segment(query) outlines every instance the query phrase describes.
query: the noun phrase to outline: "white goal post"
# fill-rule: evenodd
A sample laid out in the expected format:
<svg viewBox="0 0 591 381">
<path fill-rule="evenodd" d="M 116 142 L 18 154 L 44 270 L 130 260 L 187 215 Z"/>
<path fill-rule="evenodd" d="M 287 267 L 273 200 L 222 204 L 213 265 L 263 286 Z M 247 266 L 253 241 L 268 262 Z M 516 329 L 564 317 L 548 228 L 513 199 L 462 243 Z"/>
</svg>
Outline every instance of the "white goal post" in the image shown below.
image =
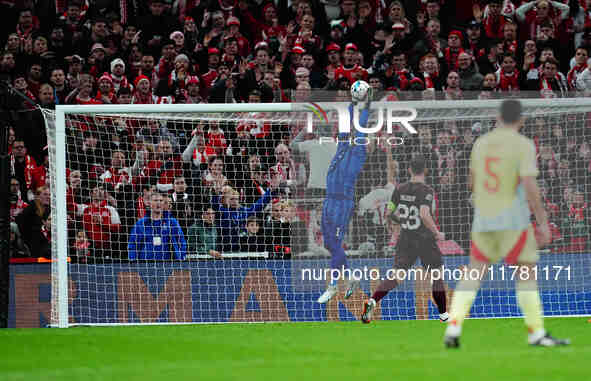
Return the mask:
<svg viewBox="0 0 591 381">
<path fill-rule="evenodd" d="M 51 325 L 62 329 L 71 326 L 69 312 L 70 305 L 69 262 L 68 223 L 67 206 L 66 121 L 69 115 L 124 115 L 129 117 L 151 115 L 165 115 L 174 119 L 175 114 L 196 115 L 215 113 L 250 113 L 254 112 L 285 113 L 313 113 L 309 103 L 271 103 L 249 104 L 177 104 L 155 105 L 118 105 L 56 106 L 55 113 L 46 112 L 48 131 L 53 206 L 52 211 L 52 249 L 56 260 L 52 264 L 52 306 Z M 387 110 L 391 107 L 417 110 L 417 123 L 439 123 L 447 121 L 468 121 L 493 120 L 502 101 L 503 100 L 431 101 L 374 102 L 371 106 L 372 110 Z M 566 115 L 570 113 L 578 113 L 583 116 L 591 112 L 591 98 L 570 98 L 566 99 L 522 99 L 526 115 L 546 117 Z M 347 105 L 347 103 L 319 102 L 313 104 L 328 112 Z M 290 316 L 298 316 L 297 320 L 316 320 L 318 316 L 325 317 L 315 312 L 308 316 L 306 311 L 301 311 L 303 318 L 290 310 Z M 590 292 L 589 284 L 579 283 L 585 292 Z M 574 313 L 569 309 L 557 313 L 568 315 Z M 55 117 L 55 127 L 50 121 Z M 589 263 L 587 259 L 580 263 Z M 582 282 L 584 278 L 579 278 L 578 282 Z M 494 313 L 490 316 L 501 316 Z M 587 274 L 585 281 L 589 281 Z"/>
</svg>

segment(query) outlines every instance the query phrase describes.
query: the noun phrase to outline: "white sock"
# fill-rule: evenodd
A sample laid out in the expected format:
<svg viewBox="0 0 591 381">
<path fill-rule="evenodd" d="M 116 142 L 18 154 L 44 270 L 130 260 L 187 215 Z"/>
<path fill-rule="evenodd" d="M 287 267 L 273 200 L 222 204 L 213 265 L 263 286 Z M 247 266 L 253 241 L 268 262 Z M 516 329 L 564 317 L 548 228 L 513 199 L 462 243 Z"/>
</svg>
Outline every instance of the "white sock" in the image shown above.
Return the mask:
<svg viewBox="0 0 591 381">
<path fill-rule="evenodd" d="M 545 329 L 540 329 L 528 335 L 528 341 L 531 345 L 532 344 L 539 340 L 546 335 L 546 333 Z"/>
<path fill-rule="evenodd" d="M 448 325 L 445 332 L 445 336 L 458 337 L 461 335 L 462 327 L 458 325 L 454 324 L 448 324 Z"/>
</svg>

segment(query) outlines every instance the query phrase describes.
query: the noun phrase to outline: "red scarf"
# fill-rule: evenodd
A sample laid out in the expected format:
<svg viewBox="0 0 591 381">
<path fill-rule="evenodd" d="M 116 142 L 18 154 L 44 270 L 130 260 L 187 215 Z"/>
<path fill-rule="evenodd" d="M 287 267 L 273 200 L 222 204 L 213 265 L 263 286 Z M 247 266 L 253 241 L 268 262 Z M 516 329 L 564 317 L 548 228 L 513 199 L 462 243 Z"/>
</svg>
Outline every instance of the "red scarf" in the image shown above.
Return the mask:
<svg viewBox="0 0 591 381">
<path fill-rule="evenodd" d="M 140 219 L 144 217 L 146 213 L 146 209 L 145 204 L 143 197 L 144 196 L 140 196 L 137 201 L 137 209 L 136 207 L 137 213 L 137 218 Z"/>
<path fill-rule="evenodd" d="M 17 24 L 16 28 L 16 32 L 22 41 L 23 41 L 29 37 L 36 28 L 35 27 L 35 21 L 36 17 L 33 17 L 33 24 L 30 29 L 26 30 L 22 30 L 19 24 Z"/>
<path fill-rule="evenodd" d="M 569 208 L 569 218 L 573 218 L 576 221 L 584 221 L 585 215 L 585 211 L 587 207 L 587 203 L 585 203 L 580 207 L 578 207 L 578 208 L 573 205 L 572 204 Z"/>
<path fill-rule="evenodd" d="M 484 19 L 484 24 L 486 36 L 490 38 L 502 38 L 503 34 L 504 19 L 500 14 L 497 18 L 493 20 L 493 17 L 490 16 Z"/>
<path fill-rule="evenodd" d="M 434 89 L 434 83 L 429 73 L 425 72 L 423 76 L 425 80 L 425 88 L 428 89 Z"/>
<path fill-rule="evenodd" d="M 540 92 L 543 98 L 549 98 L 554 97 L 550 94 L 554 94 L 554 89 L 552 89 L 551 85 L 545 77 L 544 78 L 544 75 L 540 81 Z M 557 84 L 558 88 L 559 89 L 555 89 L 560 92 L 561 96 L 563 92 L 564 91 L 560 77 L 557 73 L 554 78 Z"/>
<path fill-rule="evenodd" d="M 154 104 L 154 100 L 152 95 L 153 94 L 149 93 L 146 95 L 142 94 L 138 91 L 135 91 L 132 100 L 132 104 Z"/>
<path fill-rule="evenodd" d="M 470 49 L 472 52 L 472 56 L 476 57 L 474 58 L 479 58 L 485 55 L 485 50 L 484 48 L 478 49 L 476 43 L 469 42 L 470 48 Z"/>
<path fill-rule="evenodd" d="M 157 96 L 153 103 L 158 104 L 170 104 L 174 103 L 172 96 Z"/>
<path fill-rule="evenodd" d="M 25 180 L 27 187 L 27 189 L 31 189 L 32 182 L 33 178 L 33 174 L 35 171 L 37 166 L 34 160 L 30 155 L 25 155 L 25 167 L 24 172 Z M 15 177 L 15 156 L 11 153 L 11 175 Z"/>
<path fill-rule="evenodd" d="M 90 96 L 88 100 L 85 100 L 81 98 L 78 96 L 76 96 L 75 100 L 75 104 L 82 105 L 87 105 L 102 104 L 102 101 L 96 99 L 91 97 Z"/>
<path fill-rule="evenodd" d="M 202 150 L 200 151 L 196 148 L 194 149 L 193 154 L 193 159 L 195 166 L 199 166 L 201 164 L 207 163 L 210 157 L 215 156 L 216 154 L 215 150 L 211 147 L 207 146 Z"/>
<path fill-rule="evenodd" d="M 406 90 L 409 84 L 410 77 L 409 73 L 407 69 L 403 69 L 399 71 L 396 71 L 396 75 L 398 76 L 400 83 L 400 89 L 402 90 Z"/>
<path fill-rule="evenodd" d="M 180 80 L 179 81 L 178 76 L 176 70 L 176 69 L 169 74 L 168 79 L 168 86 L 172 88 L 175 84 L 176 83 L 177 88 L 184 89 L 185 89 L 185 81 L 187 77 L 191 76 L 191 74 L 190 73 L 186 73 L 184 79 Z"/>
<path fill-rule="evenodd" d="M 118 77 L 113 74 L 111 76 L 112 78 L 114 90 L 117 91 L 122 88 L 128 88 L 131 90 L 132 88 L 128 80 L 125 76 Z"/>
<path fill-rule="evenodd" d="M 117 170 L 112 167 L 108 169 L 110 176 L 105 178 L 104 181 L 113 184 L 114 186 L 117 185 L 122 182 L 124 178 L 128 180 L 129 182 L 129 175 L 125 170 L 121 169 Z"/>
<path fill-rule="evenodd" d="M 45 225 L 42 225 L 41 230 L 41 232 L 48 242 L 51 242 L 51 236 L 50 232 L 46 229 Z"/>
<path fill-rule="evenodd" d="M 581 65 L 577 65 L 570 70 L 567 75 L 567 83 L 569 87 L 569 89 L 573 90 L 576 89 L 576 79 L 578 75 L 579 74 L 585 69 L 587 68 L 587 64 L 585 63 Z"/>
<path fill-rule="evenodd" d="M 264 195 L 265 193 L 265 189 L 255 180 L 253 180 L 253 183 L 255 188 L 259 194 L 260 195 Z"/>
<path fill-rule="evenodd" d="M 511 41 L 504 41 L 503 46 L 504 44 L 504 51 L 507 52 L 515 53 L 517 49 L 517 41 L 515 40 Z"/>
<path fill-rule="evenodd" d="M 276 165 L 271 168 L 271 172 L 278 173 L 283 181 L 292 180 L 296 178 L 295 172 L 295 168 L 292 168 L 289 164 L 285 166 L 287 168 L 283 168 L 283 166 L 281 163 L 277 163 Z"/>
<path fill-rule="evenodd" d="M 510 76 L 502 69 L 500 70 L 499 83 L 498 88 L 504 91 L 508 91 L 512 90 L 519 89 L 519 84 L 518 79 L 519 73 L 516 68 Z"/>
<path fill-rule="evenodd" d="M 10 218 L 11 222 L 15 222 L 15 220 L 16 216 L 22 212 L 27 206 L 28 208 L 28 204 L 23 201 L 20 194 L 20 190 L 18 194 L 18 199 L 15 203 L 11 203 L 10 210 Z"/>
<path fill-rule="evenodd" d="M 458 62 L 457 62 L 459 54 L 463 53 L 465 51 L 461 48 L 459 48 L 456 52 L 452 52 L 450 47 L 448 47 L 444 49 L 445 59 L 448 65 L 449 70 L 457 70 L 458 68 Z"/>
<path fill-rule="evenodd" d="M 426 72 L 424 73 L 423 74 L 423 78 L 425 78 L 425 89 L 434 89 L 435 87 L 435 82 L 433 82 L 433 78 L 431 78 L 431 74 L 430 74 Z M 432 77 L 436 77 L 435 78 L 439 77 L 439 73 L 434 73 L 436 74 Z"/>
<path fill-rule="evenodd" d="M 126 25 L 128 20 L 128 13 L 127 4 L 127 0 L 120 0 L 120 8 L 121 16 L 120 20 L 123 25 Z"/>
<path fill-rule="evenodd" d="M 117 100 L 115 92 L 111 90 L 107 95 L 107 98 L 110 100 L 111 104 L 117 104 Z M 97 92 L 96 100 L 101 102 L 102 104 L 102 98 L 104 94 L 102 94 L 100 90 Z"/>
</svg>

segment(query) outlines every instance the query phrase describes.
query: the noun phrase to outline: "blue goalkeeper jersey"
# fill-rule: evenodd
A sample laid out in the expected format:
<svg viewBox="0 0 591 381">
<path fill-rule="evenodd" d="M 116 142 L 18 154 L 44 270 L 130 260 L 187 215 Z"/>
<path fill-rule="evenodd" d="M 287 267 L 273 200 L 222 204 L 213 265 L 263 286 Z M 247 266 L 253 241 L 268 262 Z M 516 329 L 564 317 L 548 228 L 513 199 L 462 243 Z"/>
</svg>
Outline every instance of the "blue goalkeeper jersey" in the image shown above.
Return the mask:
<svg viewBox="0 0 591 381">
<path fill-rule="evenodd" d="M 353 138 L 365 138 L 366 134 L 358 131 L 354 128 L 353 119 L 353 106 L 352 103 L 349 107 L 352 134 L 342 133 L 338 135 L 339 141 L 337 147 L 337 151 L 330 164 L 327 175 L 327 198 L 344 199 L 353 199 L 355 192 L 355 185 L 359 174 L 365 163 L 367 152 L 365 139 L 358 139 L 360 144 L 354 144 Z M 369 110 L 367 108 L 360 111 L 359 125 L 366 128 L 369 117 Z"/>
</svg>

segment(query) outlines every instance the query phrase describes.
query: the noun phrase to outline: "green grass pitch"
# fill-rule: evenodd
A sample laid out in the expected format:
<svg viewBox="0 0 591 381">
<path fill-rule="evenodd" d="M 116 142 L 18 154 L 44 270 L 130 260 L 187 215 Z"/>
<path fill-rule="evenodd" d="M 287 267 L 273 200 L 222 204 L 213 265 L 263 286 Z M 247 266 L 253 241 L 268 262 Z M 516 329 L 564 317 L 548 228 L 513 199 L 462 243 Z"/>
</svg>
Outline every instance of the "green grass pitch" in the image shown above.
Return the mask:
<svg viewBox="0 0 591 381">
<path fill-rule="evenodd" d="M 334 380 L 408 380 L 575 381 L 591 379 L 591 371 L 588 365 L 591 358 L 591 325 L 586 318 L 546 318 L 546 328 L 558 337 L 570 337 L 573 341 L 572 346 L 559 348 L 533 348 L 526 345 L 523 321 L 519 319 L 468 320 L 465 325 L 460 350 L 445 350 L 442 345 L 443 324 L 437 321 L 377 321 L 365 326 L 358 322 L 236 324 L 167 326 L 91 327 L 63 329 L 0 329 L 0 380 L 53 380 L 95 380 L 150 381 L 217 380 L 297 381 Z"/>
</svg>

